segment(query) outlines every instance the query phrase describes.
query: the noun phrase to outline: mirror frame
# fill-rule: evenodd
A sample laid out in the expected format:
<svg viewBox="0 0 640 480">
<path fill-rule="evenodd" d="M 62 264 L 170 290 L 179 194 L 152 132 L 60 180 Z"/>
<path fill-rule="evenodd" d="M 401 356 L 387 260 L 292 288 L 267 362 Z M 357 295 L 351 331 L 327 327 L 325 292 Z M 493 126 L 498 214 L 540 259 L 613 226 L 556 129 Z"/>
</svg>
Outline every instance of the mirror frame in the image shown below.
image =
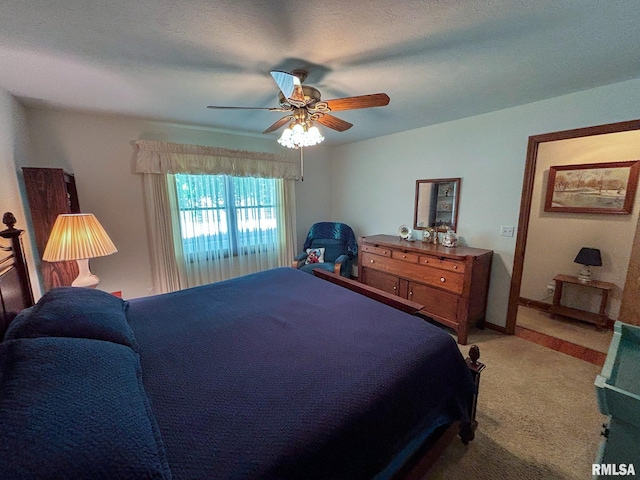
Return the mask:
<svg viewBox="0 0 640 480">
<path fill-rule="evenodd" d="M 634 130 L 640 130 L 640 120 L 629 121 L 542 134 L 529 137 L 523 184 L 516 242 L 505 330 L 506 334 L 514 334 L 517 320 L 517 312 L 520 301 L 520 297 L 524 260 L 529 224 L 535 174 L 536 170 L 538 148 L 540 143 L 568 139 Z"/>
<path fill-rule="evenodd" d="M 423 230 L 430 227 L 430 226 L 418 226 L 419 195 L 420 184 L 428 183 L 436 184 L 447 183 L 453 183 L 455 184 L 454 188 L 455 192 L 453 206 L 453 218 L 452 225 L 446 228 L 431 226 L 432 227 L 439 231 L 445 231 L 449 229 L 457 232 L 457 227 L 459 211 L 459 203 L 461 183 L 461 178 L 457 177 L 455 178 L 430 179 L 416 180 L 414 211 L 414 230 Z"/>
</svg>

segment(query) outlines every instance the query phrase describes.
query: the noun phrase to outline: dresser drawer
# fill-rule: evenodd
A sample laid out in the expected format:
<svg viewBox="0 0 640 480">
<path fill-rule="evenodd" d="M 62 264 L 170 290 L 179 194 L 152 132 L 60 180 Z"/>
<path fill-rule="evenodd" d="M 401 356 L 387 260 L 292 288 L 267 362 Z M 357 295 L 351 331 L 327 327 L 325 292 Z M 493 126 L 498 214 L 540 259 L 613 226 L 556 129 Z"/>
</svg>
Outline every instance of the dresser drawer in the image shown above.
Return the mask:
<svg viewBox="0 0 640 480">
<path fill-rule="evenodd" d="M 419 255 L 418 255 L 414 253 L 403 252 L 401 251 L 393 250 L 391 254 L 391 258 L 412 263 L 418 263 L 419 259 Z"/>
<path fill-rule="evenodd" d="M 433 286 L 453 292 L 457 294 L 461 294 L 463 289 L 464 281 L 464 275 L 439 269 L 437 268 L 423 267 L 420 271 L 418 275 L 413 276 L 414 279 Z"/>
<path fill-rule="evenodd" d="M 404 278 L 421 282 L 460 294 L 462 292 L 464 281 L 464 274 L 440 269 L 440 268 L 431 267 L 392 258 L 387 258 L 366 253 L 362 255 L 363 267 L 378 270 Z"/>
<path fill-rule="evenodd" d="M 418 303 L 424 305 L 423 311 L 428 314 L 436 315 L 457 323 L 457 312 L 459 299 L 458 295 L 444 291 L 421 284 L 413 282 L 409 282 L 409 292 L 408 299 Z"/>
<path fill-rule="evenodd" d="M 389 257 L 391 256 L 391 250 L 387 248 L 372 246 L 373 245 L 362 244 L 360 248 L 362 252 L 365 252 L 377 255 Z"/>
<path fill-rule="evenodd" d="M 387 266 L 391 260 L 390 258 L 386 258 L 381 256 L 377 254 L 367 253 L 363 253 L 361 258 L 362 260 L 362 266 L 364 267 L 382 270 L 388 271 L 391 273 L 395 273 L 392 269 L 388 269 Z"/>
<path fill-rule="evenodd" d="M 434 267 L 457 272 L 464 273 L 465 269 L 465 262 L 430 256 L 423 256 L 421 255 L 418 262 L 422 265 L 426 265 Z"/>
</svg>

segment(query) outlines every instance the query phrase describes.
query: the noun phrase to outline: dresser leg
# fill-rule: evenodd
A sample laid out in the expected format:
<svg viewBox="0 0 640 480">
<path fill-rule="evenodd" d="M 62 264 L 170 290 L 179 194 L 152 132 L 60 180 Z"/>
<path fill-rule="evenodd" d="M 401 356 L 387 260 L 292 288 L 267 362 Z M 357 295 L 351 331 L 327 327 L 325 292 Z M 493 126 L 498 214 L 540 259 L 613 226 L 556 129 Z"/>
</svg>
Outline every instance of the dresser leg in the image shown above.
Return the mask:
<svg viewBox="0 0 640 480">
<path fill-rule="evenodd" d="M 462 345 L 466 345 L 467 343 L 467 330 L 466 325 L 459 325 L 457 330 L 458 344 Z"/>
</svg>

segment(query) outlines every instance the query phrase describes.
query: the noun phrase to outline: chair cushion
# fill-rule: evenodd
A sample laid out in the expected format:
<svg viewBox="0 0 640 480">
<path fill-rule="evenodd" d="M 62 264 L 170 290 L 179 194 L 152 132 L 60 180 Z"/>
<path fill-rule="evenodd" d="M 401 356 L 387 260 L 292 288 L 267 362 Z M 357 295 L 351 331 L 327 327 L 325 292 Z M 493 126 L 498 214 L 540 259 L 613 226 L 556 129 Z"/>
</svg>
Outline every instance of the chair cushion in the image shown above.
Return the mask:
<svg viewBox="0 0 640 480">
<path fill-rule="evenodd" d="M 330 263 L 324 262 L 326 263 L 312 263 L 303 265 L 300 269 L 302 271 L 311 274 L 313 274 L 313 269 L 319 268 L 325 270 L 329 272 L 333 272 L 334 270 L 334 263 Z"/>
<path fill-rule="evenodd" d="M 312 248 L 325 248 L 324 257 L 324 262 L 334 263 L 339 256 L 346 253 L 346 249 L 344 245 L 343 241 L 335 239 L 314 239 L 312 243 Z"/>
<path fill-rule="evenodd" d="M 345 224 L 337 222 L 318 222 L 311 226 L 308 234 L 303 246 L 304 250 L 313 246 L 312 242 L 317 239 L 333 239 L 341 241 L 344 245 L 344 249 L 342 253 L 348 254 L 353 259 L 357 254 L 357 240 L 351 228 Z"/>
</svg>

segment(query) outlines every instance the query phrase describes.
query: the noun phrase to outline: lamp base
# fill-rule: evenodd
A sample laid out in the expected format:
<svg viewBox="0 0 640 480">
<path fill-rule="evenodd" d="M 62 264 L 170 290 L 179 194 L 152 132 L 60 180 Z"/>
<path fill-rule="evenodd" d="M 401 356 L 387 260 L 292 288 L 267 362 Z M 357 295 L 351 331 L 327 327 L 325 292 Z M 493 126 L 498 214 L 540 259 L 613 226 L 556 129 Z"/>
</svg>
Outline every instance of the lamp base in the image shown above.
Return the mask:
<svg viewBox="0 0 640 480">
<path fill-rule="evenodd" d="M 590 267 L 586 265 L 584 265 L 582 270 L 579 272 L 578 277 L 579 281 L 583 283 L 586 283 L 591 281 L 591 274 Z"/>
<path fill-rule="evenodd" d="M 77 262 L 79 270 L 79 274 L 77 278 L 72 282 L 71 286 L 75 287 L 79 287 L 94 288 L 100 283 L 100 279 L 95 275 L 90 272 L 89 267 L 89 259 L 78 259 Z"/>
</svg>

